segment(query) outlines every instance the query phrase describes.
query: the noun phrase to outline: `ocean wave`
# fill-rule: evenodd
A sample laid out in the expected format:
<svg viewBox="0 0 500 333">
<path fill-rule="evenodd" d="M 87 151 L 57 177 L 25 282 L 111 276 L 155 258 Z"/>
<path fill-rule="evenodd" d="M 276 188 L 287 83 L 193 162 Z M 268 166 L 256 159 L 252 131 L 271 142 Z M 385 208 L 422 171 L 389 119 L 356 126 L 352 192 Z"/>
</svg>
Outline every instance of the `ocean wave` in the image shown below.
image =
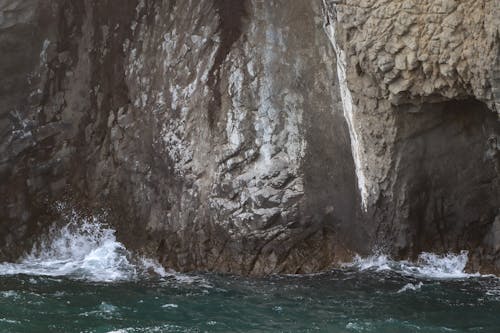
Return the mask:
<svg viewBox="0 0 500 333">
<path fill-rule="evenodd" d="M 39 242 L 30 252 L 16 263 L 0 263 L 0 276 L 25 274 L 33 276 L 66 277 L 94 282 L 106 282 L 129 281 L 153 275 L 164 279 L 171 278 L 181 282 L 190 278 L 172 271 L 167 271 L 156 261 L 151 259 L 133 255 L 122 243 L 117 240 L 114 230 L 102 222 L 102 218 L 97 216 L 89 217 L 80 216 L 77 212 L 73 211 L 66 216 L 67 224 L 61 228 L 52 228 L 45 239 Z"/>
<path fill-rule="evenodd" d="M 0 263 L 0 276 L 21 274 L 35 276 L 66 277 L 96 282 L 130 281 L 150 276 L 158 277 L 167 283 L 195 284 L 210 288 L 210 284 L 200 277 L 181 274 L 174 271 L 166 271 L 157 261 L 132 254 L 115 236 L 115 230 L 105 224 L 102 217 L 96 216 L 86 217 L 79 214 L 73 209 L 66 216 L 67 224 L 61 228 L 53 228 L 44 240 L 40 241 L 32 250 L 17 263 Z M 430 253 L 422 253 L 415 262 L 405 261 L 397 261 L 384 254 L 373 255 L 365 258 L 358 256 L 351 263 L 342 265 L 346 268 L 352 268 L 362 271 L 392 271 L 400 274 L 419 278 L 442 279 L 459 279 L 482 276 L 477 273 L 473 274 L 465 272 L 468 259 L 468 251 L 463 251 L 457 254 L 450 254 L 441 255 Z"/>
<path fill-rule="evenodd" d="M 402 293 L 408 291 L 417 291 L 421 289 L 423 285 L 422 281 L 417 284 L 409 283 L 402 287 L 397 293 Z"/>
<path fill-rule="evenodd" d="M 383 254 L 375 255 L 363 258 L 357 255 L 353 262 L 348 264 L 344 264 L 343 267 L 355 268 L 361 271 L 371 270 L 376 271 L 392 271 L 403 275 L 412 276 L 419 278 L 440 279 L 461 279 L 482 276 L 478 273 L 467 273 L 465 270 L 468 260 L 468 251 L 462 251 L 457 254 L 449 253 L 443 255 L 425 252 L 421 254 L 415 262 L 411 262 L 406 260 L 400 261 L 393 260 L 387 255 Z"/>
<path fill-rule="evenodd" d="M 103 225 L 97 217 L 83 218 L 74 213 L 67 225 L 60 229 L 52 229 L 47 239 L 42 241 L 26 256 L 17 263 L 6 263 L 0 264 L 0 275 L 16 275 L 20 274 L 42 276 L 70 276 L 98 282 L 118 281 L 131 279 L 137 275 L 137 267 L 131 263 L 128 252 L 122 243 L 117 241 L 114 230 Z"/>
</svg>

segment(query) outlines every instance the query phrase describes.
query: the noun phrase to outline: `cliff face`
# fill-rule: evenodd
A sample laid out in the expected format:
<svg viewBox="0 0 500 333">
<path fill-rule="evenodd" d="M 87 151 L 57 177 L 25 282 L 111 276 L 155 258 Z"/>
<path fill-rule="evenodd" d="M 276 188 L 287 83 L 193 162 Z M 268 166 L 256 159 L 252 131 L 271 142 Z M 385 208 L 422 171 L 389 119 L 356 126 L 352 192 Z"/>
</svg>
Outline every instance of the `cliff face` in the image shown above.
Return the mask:
<svg viewBox="0 0 500 333">
<path fill-rule="evenodd" d="M 115 224 L 120 238 L 131 248 L 157 253 L 165 265 L 182 270 L 205 269 L 246 273 L 301 272 L 320 270 L 346 255 L 345 247 L 338 237 L 338 228 L 347 229 L 355 221 L 357 194 L 347 127 L 340 106 L 334 53 L 323 30 L 321 2 L 286 2 L 200 1 L 194 2 L 154 1 L 120 4 L 115 1 L 63 1 L 49 8 L 42 2 L 26 5 L 34 12 L 24 25 L 35 41 L 26 46 L 15 40 L 21 53 L 36 53 L 19 76 L 35 72 L 41 79 L 29 86 L 24 82 L 24 93 L 17 98 L 20 119 L 30 121 L 25 127 L 17 127 L 19 139 L 9 127 L 2 133 L 11 137 L 2 185 L 3 200 L 8 206 L 1 224 L 9 246 L 2 248 L 4 255 L 15 254 L 28 234 L 36 235 L 58 213 L 47 208 L 53 202 L 71 200 L 85 209 L 108 208 L 108 219 Z M 38 31 L 39 19 L 46 19 L 54 28 L 53 34 Z M 26 97 L 39 89 L 41 97 L 31 105 L 26 104 Z M 16 106 L 1 108 L 6 116 Z"/>
<path fill-rule="evenodd" d="M 328 14 L 327 31 L 337 52 L 344 103 L 347 107 L 351 135 L 357 143 L 353 148 L 359 188 L 364 208 L 372 217 L 373 229 L 379 242 L 390 245 L 392 251 L 399 255 L 415 255 L 422 250 L 445 251 L 466 248 L 472 250 L 475 266 L 495 261 L 499 268 L 497 237 L 499 222 L 494 222 L 500 206 L 498 141 L 499 137 L 498 108 L 500 85 L 499 5 L 497 1 L 360 1 L 324 1 Z"/>
<path fill-rule="evenodd" d="M 0 258 L 14 259 L 60 215 L 54 204 L 61 201 L 90 212 L 106 209 L 107 218 L 117 229 L 118 237 L 133 249 L 155 255 L 167 266 L 181 270 L 211 270 L 249 274 L 312 272 L 331 267 L 356 252 L 367 253 L 376 247 L 402 257 L 424 251 L 472 250 L 477 268 L 499 269 L 500 221 L 494 222 L 500 204 L 498 122 L 498 28 L 493 1 L 443 2 L 337 1 L 259 1 L 255 0 L 149 1 L 73 1 L 5 0 L 0 3 L 0 134 L 2 138 L 0 168 L 0 227 Z"/>
</svg>

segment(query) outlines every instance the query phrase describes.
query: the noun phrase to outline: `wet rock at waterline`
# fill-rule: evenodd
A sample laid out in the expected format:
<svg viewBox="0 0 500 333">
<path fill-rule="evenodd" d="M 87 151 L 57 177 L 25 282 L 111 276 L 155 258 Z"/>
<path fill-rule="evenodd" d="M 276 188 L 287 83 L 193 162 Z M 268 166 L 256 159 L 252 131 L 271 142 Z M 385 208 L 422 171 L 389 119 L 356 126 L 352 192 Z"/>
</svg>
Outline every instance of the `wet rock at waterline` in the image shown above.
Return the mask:
<svg viewBox="0 0 500 333">
<path fill-rule="evenodd" d="M 378 247 L 397 257 L 415 256 L 424 251 L 447 252 L 469 251 L 473 270 L 498 271 L 500 266 L 498 227 L 499 190 L 498 57 L 498 23 L 494 1 L 437 2 L 339 1 L 147 1 L 69 1 L 5 0 L 0 3 L 0 155 L 0 258 L 14 260 L 62 217 L 55 204 L 62 201 L 90 214 L 104 209 L 108 220 L 117 231 L 116 237 L 130 249 L 156 257 L 164 266 L 184 271 L 205 270 L 249 274 L 318 272 Z"/>
</svg>

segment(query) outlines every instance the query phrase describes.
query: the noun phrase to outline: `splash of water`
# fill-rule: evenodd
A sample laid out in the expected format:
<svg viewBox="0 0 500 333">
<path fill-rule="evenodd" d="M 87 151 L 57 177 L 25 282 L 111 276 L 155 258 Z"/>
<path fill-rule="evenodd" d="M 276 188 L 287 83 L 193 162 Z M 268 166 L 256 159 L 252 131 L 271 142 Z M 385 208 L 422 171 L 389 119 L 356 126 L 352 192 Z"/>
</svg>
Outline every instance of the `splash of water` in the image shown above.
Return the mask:
<svg viewBox="0 0 500 333">
<path fill-rule="evenodd" d="M 389 270 L 392 268 L 390 267 L 391 259 L 387 255 L 382 254 L 378 255 L 375 255 L 363 258 L 358 255 L 355 258 L 352 264 L 347 264 L 347 266 L 355 267 L 363 271 L 370 269 L 374 269 L 378 271 Z"/>
<path fill-rule="evenodd" d="M 49 233 L 48 237 L 33 248 L 31 252 L 17 263 L 0 263 L 0 275 L 16 275 L 20 274 L 41 276 L 66 277 L 97 282 L 109 282 L 133 280 L 142 277 L 154 275 L 163 278 L 170 278 L 177 282 L 190 284 L 195 283 L 203 285 L 204 280 L 166 270 L 154 260 L 141 257 L 133 256 L 116 238 L 114 230 L 101 222 L 102 218 L 98 217 L 83 217 L 74 211 L 66 216 L 67 224 L 61 228 L 53 228 Z M 479 274 L 469 274 L 464 271 L 468 260 L 468 251 L 463 251 L 458 254 L 439 255 L 431 253 L 422 253 L 415 263 L 407 261 L 395 261 L 386 255 L 374 255 L 366 258 L 356 257 L 352 263 L 344 266 L 364 271 L 368 270 L 377 271 L 393 271 L 399 274 L 420 278 L 443 279 L 459 279 L 479 276 Z"/>
<path fill-rule="evenodd" d="M 422 281 L 417 284 L 409 283 L 402 287 L 397 293 L 403 293 L 407 291 L 417 291 L 421 289 L 423 285 Z"/>
<path fill-rule="evenodd" d="M 419 256 L 416 267 L 407 267 L 410 272 L 412 268 L 416 274 L 420 274 L 426 276 L 431 276 L 439 278 L 461 278 L 474 276 L 478 276 L 478 274 L 471 274 L 464 272 L 468 261 L 468 251 L 463 251 L 459 254 L 454 254 L 438 255 L 431 253 L 423 253 Z"/>
<path fill-rule="evenodd" d="M 48 237 L 33 248 L 31 252 L 17 263 L 0 263 L 0 275 L 16 275 L 21 274 L 43 276 L 61 276 L 98 282 L 106 282 L 123 281 L 135 279 L 144 274 L 152 272 L 162 278 L 169 274 L 154 260 L 142 258 L 134 259 L 130 252 L 116 238 L 114 230 L 102 223 L 100 217 L 83 217 L 73 211 L 67 218 L 69 223 L 60 229 L 54 228 L 49 232 Z"/>
<path fill-rule="evenodd" d="M 356 268 L 362 271 L 369 270 L 382 271 L 389 270 L 404 275 L 412 276 L 420 278 L 441 279 L 458 279 L 481 276 L 478 273 L 472 274 L 464 272 L 468 261 L 468 251 L 462 251 L 458 254 L 449 253 L 444 255 L 440 255 L 432 253 L 425 253 L 420 254 L 416 262 L 402 261 L 397 261 L 393 260 L 388 256 L 383 254 L 375 255 L 364 258 L 357 256 L 352 264 L 345 264 L 346 267 Z"/>
</svg>

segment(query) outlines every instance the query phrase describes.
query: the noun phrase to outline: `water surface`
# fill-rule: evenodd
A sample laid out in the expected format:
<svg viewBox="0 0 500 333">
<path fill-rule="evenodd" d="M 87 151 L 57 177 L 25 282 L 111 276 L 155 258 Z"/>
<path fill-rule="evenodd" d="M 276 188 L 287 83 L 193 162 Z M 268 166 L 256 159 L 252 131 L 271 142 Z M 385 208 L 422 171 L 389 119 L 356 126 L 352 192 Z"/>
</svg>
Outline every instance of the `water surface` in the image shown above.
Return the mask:
<svg viewBox="0 0 500 333">
<path fill-rule="evenodd" d="M 134 257 L 115 239 L 113 231 L 92 220 L 77 221 L 57 231 L 18 263 L 0 263 L 0 332 L 122 332 L 384 332 L 500 332 L 500 281 L 494 277 L 467 274 L 463 272 L 467 259 L 467 253 L 445 256 L 423 254 L 417 263 L 395 262 L 384 256 L 359 259 L 344 268 L 322 274 L 303 276 L 277 276 L 255 279 L 209 274 L 184 275 L 165 271 L 152 261 Z"/>
</svg>

